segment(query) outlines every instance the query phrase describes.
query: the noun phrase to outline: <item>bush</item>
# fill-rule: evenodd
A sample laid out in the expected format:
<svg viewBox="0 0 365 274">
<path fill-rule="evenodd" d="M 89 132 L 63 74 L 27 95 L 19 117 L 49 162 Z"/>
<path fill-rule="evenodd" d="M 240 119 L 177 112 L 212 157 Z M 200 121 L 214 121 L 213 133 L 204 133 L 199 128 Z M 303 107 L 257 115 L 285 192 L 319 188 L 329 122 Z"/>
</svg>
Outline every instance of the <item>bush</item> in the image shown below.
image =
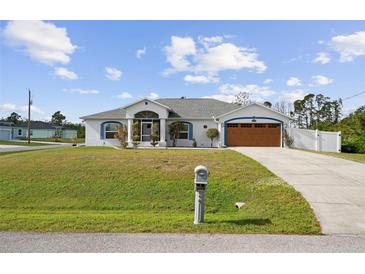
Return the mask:
<svg viewBox="0 0 365 274">
<path fill-rule="evenodd" d="M 194 137 L 192 141 L 192 145 L 195 149 L 197 147 L 197 143 L 195 138 Z"/>
<path fill-rule="evenodd" d="M 287 130 L 285 130 L 284 133 L 284 142 L 287 147 L 292 148 L 294 141 L 294 137 L 290 136 Z"/>
<path fill-rule="evenodd" d="M 365 153 L 365 136 L 352 136 L 354 137 L 346 138 L 344 139 L 342 143 L 341 150 L 342 152 L 353 153 Z"/>
<path fill-rule="evenodd" d="M 128 144 L 128 142 L 126 140 L 128 134 L 126 125 L 122 124 L 123 125 L 118 125 L 117 133 L 113 136 L 118 139 L 122 147 L 122 148 L 126 148 Z"/>
<path fill-rule="evenodd" d="M 218 129 L 214 128 L 209 128 L 206 133 L 206 135 L 211 141 L 211 147 L 213 147 L 213 140 L 219 136 L 219 132 Z"/>
<path fill-rule="evenodd" d="M 160 137 L 159 134 L 159 124 L 157 123 L 153 123 L 152 130 L 151 138 L 151 142 L 150 142 L 153 147 L 154 147 L 158 144 L 159 138 Z"/>
<path fill-rule="evenodd" d="M 357 147 L 353 144 L 343 144 L 341 147 L 341 152 L 350 153 L 358 153 L 358 151 Z"/>
</svg>

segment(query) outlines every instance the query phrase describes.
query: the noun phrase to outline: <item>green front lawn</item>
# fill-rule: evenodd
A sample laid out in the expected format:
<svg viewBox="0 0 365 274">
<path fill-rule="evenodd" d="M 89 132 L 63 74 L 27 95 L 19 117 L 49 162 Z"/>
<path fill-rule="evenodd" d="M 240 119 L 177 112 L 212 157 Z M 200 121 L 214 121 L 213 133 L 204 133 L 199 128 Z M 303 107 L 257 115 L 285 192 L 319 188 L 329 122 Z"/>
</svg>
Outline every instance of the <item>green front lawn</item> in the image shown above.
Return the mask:
<svg viewBox="0 0 365 274">
<path fill-rule="evenodd" d="M 112 148 L 78 147 L 26 152 L 14 154 L 0 155 L 0 230 L 17 231 L 130 232 L 163 232 L 280 233 L 319 234 L 320 227 L 308 204 L 299 193 L 258 163 L 236 152 L 227 150 L 147 150 L 116 150 Z M 193 225 L 194 211 L 194 202 L 193 169 L 198 164 L 206 165 L 211 171 L 206 197 L 206 223 L 199 225 Z M 239 201 L 246 201 L 246 207 L 238 211 L 233 205 Z"/>
<path fill-rule="evenodd" d="M 0 145 L 9 145 L 26 146 L 40 146 L 47 145 L 49 144 L 39 143 L 31 141 L 29 145 L 27 142 L 20 141 L 22 142 L 18 141 L 10 141 L 0 140 Z"/>
<path fill-rule="evenodd" d="M 74 138 L 76 139 L 68 138 L 31 138 L 31 140 L 36 141 L 53 142 L 70 143 L 74 143 L 72 142 L 79 143 L 84 143 L 85 141 L 85 139 L 83 138 Z"/>
</svg>

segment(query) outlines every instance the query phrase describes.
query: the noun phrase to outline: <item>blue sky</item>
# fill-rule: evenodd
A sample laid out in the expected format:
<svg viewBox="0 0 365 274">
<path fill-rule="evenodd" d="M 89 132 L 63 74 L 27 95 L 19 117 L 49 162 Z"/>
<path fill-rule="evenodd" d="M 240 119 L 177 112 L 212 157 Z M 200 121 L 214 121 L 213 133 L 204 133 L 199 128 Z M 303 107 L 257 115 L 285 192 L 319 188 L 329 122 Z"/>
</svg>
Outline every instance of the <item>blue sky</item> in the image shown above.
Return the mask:
<svg viewBox="0 0 365 274">
<path fill-rule="evenodd" d="M 254 100 L 275 102 L 279 100 L 291 101 L 302 97 L 307 93 L 322 93 L 332 98 L 347 97 L 365 90 L 365 21 L 38 21 L 34 22 L 20 21 L 1 21 L 0 66 L 0 118 L 15 110 L 26 117 L 27 88 L 31 88 L 34 96 L 33 117 L 41 120 L 48 119 L 56 110 L 61 110 L 70 121 L 80 121 L 77 117 L 119 107 L 145 96 L 155 97 L 212 97 L 230 102 L 238 91 L 249 92 Z M 346 112 L 365 104 L 365 93 L 353 99 L 344 101 L 344 108 Z"/>
</svg>

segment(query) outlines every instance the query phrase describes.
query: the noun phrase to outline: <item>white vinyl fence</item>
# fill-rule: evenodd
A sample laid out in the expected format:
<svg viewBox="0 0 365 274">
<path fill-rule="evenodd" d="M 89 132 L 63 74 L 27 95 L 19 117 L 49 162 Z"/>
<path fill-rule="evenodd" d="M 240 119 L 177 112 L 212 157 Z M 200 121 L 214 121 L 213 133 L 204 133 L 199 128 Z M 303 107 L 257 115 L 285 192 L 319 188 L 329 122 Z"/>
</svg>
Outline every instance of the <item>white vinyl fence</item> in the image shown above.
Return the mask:
<svg viewBox="0 0 365 274">
<path fill-rule="evenodd" d="M 341 152 L 341 132 L 330 132 L 326 131 L 312 130 L 293 128 L 287 128 L 288 133 L 294 140 L 293 147 L 297 148 L 317 151 L 326 152 Z"/>
</svg>

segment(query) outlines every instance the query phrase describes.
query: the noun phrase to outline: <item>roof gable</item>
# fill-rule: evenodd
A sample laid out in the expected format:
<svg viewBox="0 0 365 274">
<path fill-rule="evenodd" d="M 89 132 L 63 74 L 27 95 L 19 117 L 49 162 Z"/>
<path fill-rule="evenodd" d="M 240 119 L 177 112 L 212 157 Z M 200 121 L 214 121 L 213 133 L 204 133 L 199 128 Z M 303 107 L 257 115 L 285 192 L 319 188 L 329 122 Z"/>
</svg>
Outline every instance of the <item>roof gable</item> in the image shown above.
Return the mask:
<svg viewBox="0 0 365 274">
<path fill-rule="evenodd" d="M 293 118 L 285 114 L 268 107 L 264 106 L 263 104 L 259 104 L 259 103 L 254 102 L 240 107 L 239 108 L 228 112 L 223 114 L 216 117 L 214 118 L 220 118 L 233 113 L 235 112 L 249 107 L 255 105 L 270 111 L 274 113 L 278 114 L 286 118 L 291 119 Z"/>
<path fill-rule="evenodd" d="M 128 109 L 128 108 L 145 101 L 149 101 L 150 102 L 158 105 L 169 110 L 170 110 L 170 107 L 163 104 L 159 102 L 157 101 L 159 100 L 154 100 L 147 98 L 143 98 L 139 100 L 127 105 L 122 108 L 124 109 Z"/>
</svg>

